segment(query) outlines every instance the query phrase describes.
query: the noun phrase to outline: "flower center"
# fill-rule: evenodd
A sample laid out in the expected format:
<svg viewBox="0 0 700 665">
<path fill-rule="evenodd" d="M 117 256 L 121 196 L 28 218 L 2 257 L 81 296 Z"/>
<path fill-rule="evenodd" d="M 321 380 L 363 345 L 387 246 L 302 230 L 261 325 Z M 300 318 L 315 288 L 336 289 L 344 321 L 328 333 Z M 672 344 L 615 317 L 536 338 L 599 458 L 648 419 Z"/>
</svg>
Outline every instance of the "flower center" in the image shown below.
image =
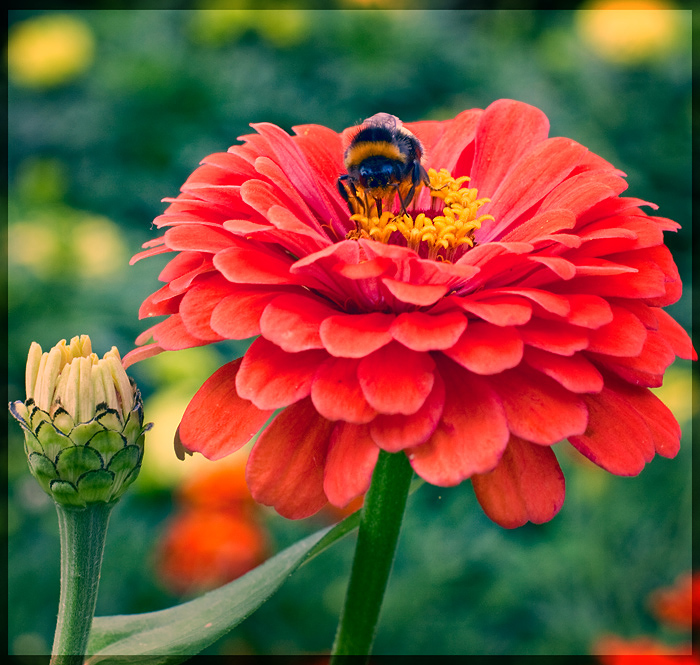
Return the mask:
<svg viewBox="0 0 700 665">
<path fill-rule="evenodd" d="M 387 211 L 378 214 L 376 201 L 368 197 L 351 199 L 355 213 L 349 217 L 357 227 L 346 235 L 347 239 L 367 238 L 387 244 L 403 244 L 402 237 L 408 247 L 435 260 L 452 261 L 458 248 L 465 244 L 470 248 L 475 245 L 474 232 L 481 227 L 482 221 L 495 219 L 490 215 L 478 215 L 479 208 L 491 200 L 487 198 L 477 198 L 477 188 L 468 188 L 461 186 L 470 179 L 466 176 L 455 178 L 444 168 L 438 172 L 431 168 L 428 172 L 430 183 L 431 206 L 429 210 L 412 214 Z"/>
</svg>

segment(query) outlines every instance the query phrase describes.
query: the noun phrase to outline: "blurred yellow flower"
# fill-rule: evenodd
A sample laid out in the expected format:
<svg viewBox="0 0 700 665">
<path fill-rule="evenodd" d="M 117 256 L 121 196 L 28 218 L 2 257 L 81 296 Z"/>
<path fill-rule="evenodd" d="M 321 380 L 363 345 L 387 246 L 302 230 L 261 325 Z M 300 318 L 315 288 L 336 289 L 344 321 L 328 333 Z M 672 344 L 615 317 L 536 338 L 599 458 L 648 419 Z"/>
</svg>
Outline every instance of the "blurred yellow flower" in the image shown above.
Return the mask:
<svg viewBox="0 0 700 665">
<path fill-rule="evenodd" d="M 302 10 L 279 8 L 275 10 L 235 9 L 221 8 L 222 4 L 221 0 L 207 0 L 198 11 L 193 14 L 191 27 L 194 36 L 198 41 L 216 45 L 234 41 L 243 33 L 248 30 L 255 32 L 275 46 L 280 47 L 290 46 L 300 42 L 306 37 L 309 22 L 308 13 Z"/>
<path fill-rule="evenodd" d="M 91 31 L 85 22 L 73 16 L 58 14 L 47 14 L 13 25 L 8 34 L 7 55 L 9 79 L 18 85 L 34 88 L 54 87 L 69 82 L 91 65 L 94 53 L 94 39 Z"/>
<path fill-rule="evenodd" d="M 95 215 L 90 215 L 60 206 L 55 206 L 48 210 L 34 213 L 29 217 L 10 224 L 8 233 L 10 266 L 21 266 L 27 268 L 40 278 L 48 279 L 57 274 L 76 274 L 84 278 L 111 276 L 126 266 L 126 248 L 119 229 L 110 219 Z"/>
<path fill-rule="evenodd" d="M 678 42 L 683 19 L 690 20 L 690 12 L 680 11 L 675 4 L 666 0 L 592 0 L 577 11 L 576 29 L 583 41 L 600 57 L 611 62 L 624 65 L 632 65 L 661 57 L 672 51 Z"/>
</svg>

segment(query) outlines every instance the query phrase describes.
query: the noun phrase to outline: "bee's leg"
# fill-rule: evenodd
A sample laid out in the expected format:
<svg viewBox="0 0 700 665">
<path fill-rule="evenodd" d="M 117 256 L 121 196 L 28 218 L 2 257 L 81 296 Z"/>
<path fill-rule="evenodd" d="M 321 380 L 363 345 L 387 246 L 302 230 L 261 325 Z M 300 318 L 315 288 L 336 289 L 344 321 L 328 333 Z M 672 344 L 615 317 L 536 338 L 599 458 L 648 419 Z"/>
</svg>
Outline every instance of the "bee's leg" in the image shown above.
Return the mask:
<svg viewBox="0 0 700 665">
<path fill-rule="evenodd" d="M 377 217 L 381 217 L 382 213 L 382 199 L 380 198 L 376 198 L 375 196 L 374 200 L 377 208 Z"/>
<path fill-rule="evenodd" d="M 340 194 L 345 201 L 345 202 L 349 204 L 349 195 L 346 183 L 348 183 L 351 188 L 354 189 L 353 185 L 349 180 L 349 175 L 341 175 L 337 180 L 337 187 Z"/>
</svg>

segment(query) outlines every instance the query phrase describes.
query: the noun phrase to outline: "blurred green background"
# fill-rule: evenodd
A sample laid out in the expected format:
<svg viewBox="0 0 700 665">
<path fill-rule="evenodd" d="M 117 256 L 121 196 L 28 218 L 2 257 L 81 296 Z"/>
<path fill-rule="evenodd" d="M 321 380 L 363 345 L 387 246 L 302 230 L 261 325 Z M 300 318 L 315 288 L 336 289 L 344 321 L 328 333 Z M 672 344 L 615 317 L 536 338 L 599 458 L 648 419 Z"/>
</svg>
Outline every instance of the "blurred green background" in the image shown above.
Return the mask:
<svg viewBox="0 0 700 665">
<path fill-rule="evenodd" d="M 289 131 L 294 124 L 321 123 L 338 131 L 382 110 L 405 120 L 442 119 L 506 96 L 536 105 L 550 117 L 552 134 L 574 138 L 628 173 L 629 195 L 659 204 L 658 214 L 681 222 L 683 230 L 666 236 L 686 285 L 683 299 L 669 310 L 689 331 L 691 323 L 691 11 L 669 11 L 617 27 L 600 4 L 564 11 L 374 11 L 342 6 L 335 10 L 220 10 L 212 1 L 177 10 L 10 11 L 8 40 L 9 110 L 9 398 L 22 399 L 24 362 L 32 339 L 47 349 L 60 339 L 88 333 L 100 355 L 116 344 L 124 355 L 147 324 L 136 319 L 140 301 L 157 288 L 162 256 L 128 267 L 129 258 L 156 234 L 150 222 L 206 154 L 227 149 L 253 122 L 270 121 Z M 656 458 L 638 478 L 618 478 L 573 458 L 563 446 L 556 447 L 567 477 L 567 500 L 552 523 L 507 531 L 491 523 L 480 510 L 469 483 L 449 490 L 425 486 L 411 497 L 375 647 L 376 654 L 587 654 L 602 635 L 650 636 L 673 645 L 689 637 L 660 625 L 649 612 L 648 594 L 691 568 L 691 374 L 687 362 L 672 366 L 660 392 L 680 420 L 685 436 L 677 459 Z M 155 547 L 177 505 L 172 491 L 198 462 L 178 463 L 171 449 L 172 433 L 189 398 L 216 367 L 245 351 L 243 344 L 222 344 L 159 356 L 130 369 L 146 399 L 146 419 L 155 422 L 141 477 L 113 512 L 97 609 L 99 615 L 157 610 L 181 600 L 160 581 Z M 26 470 L 19 427 L 9 424 L 9 648 L 13 654 L 46 654 L 52 641 L 59 587 L 58 540 L 55 510 Z M 352 557 L 353 538 L 348 538 L 301 570 L 265 605 L 208 653 L 261 654 L 319 653 L 330 649 Z M 321 517 L 291 523 L 262 508 L 259 515 L 276 550 L 325 524 Z"/>
</svg>

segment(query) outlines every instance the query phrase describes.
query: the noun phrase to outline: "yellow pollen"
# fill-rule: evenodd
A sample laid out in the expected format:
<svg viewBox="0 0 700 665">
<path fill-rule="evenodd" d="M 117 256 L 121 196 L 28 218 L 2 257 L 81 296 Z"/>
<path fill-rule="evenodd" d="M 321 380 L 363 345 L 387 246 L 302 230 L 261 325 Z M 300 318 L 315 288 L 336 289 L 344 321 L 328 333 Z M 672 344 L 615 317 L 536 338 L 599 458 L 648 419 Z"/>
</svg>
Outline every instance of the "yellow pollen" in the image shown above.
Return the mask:
<svg viewBox="0 0 700 665">
<path fill-rule="evenodd" d="M 378 216 L 375 202 L 367 206 L 358 200 L 359 211 L 350 217 L 357 227 L 345 237 L 349 239 L 367 238 L 387 244 L 394 233 L 399 232 L 405 240 L 408 247 L 418 252 L 423 242 L 427 248 L 429 259 L 451 261 L 458 247 L 462 245 L 474 246 L 474 232 L 480 228 L 483 222 L 494 219 L 490 214 L 478 215 L 479 209 L 491 199 L 478 197 L 477 188 L 468 188 L 461 186 L 470 179 L 467 175 L 455 178 L 444 168 L 438 172 L 431 168 L 428 172 L 430 182 L 429 186 L 432 202 L 431 211 L 411 214 L 397 214 L 387 211 Z"/>
</svg>

